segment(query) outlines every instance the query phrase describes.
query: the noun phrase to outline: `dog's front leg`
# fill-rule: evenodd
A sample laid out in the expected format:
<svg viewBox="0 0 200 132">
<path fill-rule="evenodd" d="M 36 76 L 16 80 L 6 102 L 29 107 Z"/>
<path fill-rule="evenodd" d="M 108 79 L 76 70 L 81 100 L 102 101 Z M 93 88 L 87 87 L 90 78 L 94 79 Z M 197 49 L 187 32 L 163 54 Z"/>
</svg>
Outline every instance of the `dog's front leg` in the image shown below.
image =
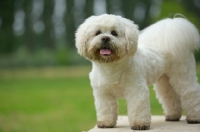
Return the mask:
<svg viewBox="0 0 200 132">
<path fill-rule="evenodd" d="M 131 129 L 136 130 L 148 130 L 150 127 L 151 117 L 150 110 L 149 91 L 148 86 L 147 86 L 144 84 L 138 84 L 133 87 L 129 88 L 127 88 L 125 94 L 127 102 L 128 108 L 128 114 L 129 120 L 131 127 Z"/>
<path fill-rule="evenodd" d="M 117 118 L 117 101 L 115 97 L 114 97 L 110 94 L 104 92 L 104 93 L 100 91 L 94 91 L 95 103 L 96 110 L 97 114 L 97 126 L 100 128 L 111 128 L 115 127 Z"/>
</svg>

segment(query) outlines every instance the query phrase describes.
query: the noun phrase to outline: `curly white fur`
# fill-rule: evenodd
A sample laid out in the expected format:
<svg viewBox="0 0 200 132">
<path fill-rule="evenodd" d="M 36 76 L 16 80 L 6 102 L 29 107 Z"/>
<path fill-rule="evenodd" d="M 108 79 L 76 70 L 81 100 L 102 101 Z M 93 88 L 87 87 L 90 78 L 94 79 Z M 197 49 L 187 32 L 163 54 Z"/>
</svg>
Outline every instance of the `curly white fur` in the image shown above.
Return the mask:
<svg viewBox="0 0 200 132">
<path fill-rule="evenodd" d="M 124 98 L 127 102 L 129 122 L 132 129 L 149 129 L 151 118 L 148 85 L 154 84 L 156 93 L 159 100 L 162 104 L 166 116 L 166 120 L 171 121 L 179 120 L 184 108 L 187 112 L 187 119 L 188 123 L 200 123 L 200 87 L 197 81 L 193 51 L 199 47 L 200 40 L 198 32 L 194 25 L 184 18 L 165 19 L 158 22 L 145 29 L 139 34 L 137 26 L 132 21 L 118 16 L 105 14 L 100 16 L 93 16 L 86 20 L 78 29 L 76 35 L 76 46 L 78 50 L 78 53 L 92 61 L 92 70 L 90 74 L 90 79 L 94 94 L 98 125 L 100 128 L 105 127 L 113 127 L 116 125 L 117 115 L 117 98 Z M 102 39 L 107 38 L 106 42 Z M 104 50 L 105 54 L 101 54 Z"/>
</svg>

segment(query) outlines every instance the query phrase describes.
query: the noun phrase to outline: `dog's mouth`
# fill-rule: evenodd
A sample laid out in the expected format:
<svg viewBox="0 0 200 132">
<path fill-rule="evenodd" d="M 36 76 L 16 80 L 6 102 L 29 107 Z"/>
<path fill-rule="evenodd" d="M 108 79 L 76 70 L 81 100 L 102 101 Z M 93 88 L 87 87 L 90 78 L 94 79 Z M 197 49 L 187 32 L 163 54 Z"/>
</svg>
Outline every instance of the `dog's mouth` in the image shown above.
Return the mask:
<svg viewBox="0 0 200 132">
<path fill-rule="evenodd" d="M 120 59 L 120 54 L 117 54 L 116 52 L 117 50 L 118 52 L 117 47 L 106 46 L 102 46 L 102 47 L 97 48 L 94 50 L 92 50 L 96 52 L 93 52 L 93 57 L 90 59 L 95 60 L 101 62 L 107 63 L 115 61 L 119 59 Z"/>
<path fill-rule="evenodd" d="M 109 48 L 101 48 L 100 51 L 100 55 L 108 56 L 112 54 L 112 50 Z"/>
</svg>

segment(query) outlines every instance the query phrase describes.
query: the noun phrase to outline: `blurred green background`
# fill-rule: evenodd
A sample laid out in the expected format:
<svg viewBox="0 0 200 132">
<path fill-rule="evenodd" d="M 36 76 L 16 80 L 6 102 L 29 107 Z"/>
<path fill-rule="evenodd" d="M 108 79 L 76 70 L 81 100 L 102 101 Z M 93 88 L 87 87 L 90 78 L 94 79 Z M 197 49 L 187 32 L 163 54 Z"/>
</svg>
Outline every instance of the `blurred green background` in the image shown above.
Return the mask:
<svg viewBox="0 0 200 132">
<path fill-rule="evenodd" d="M 0 132 L 78 132 L 88 130 L 94 126 L 96 122 L 94 103 L 88 75 L 91 69 L 91 63 L 78 55 L 75 48 L 75 41 L 74 34 L 78 26 L 88 17 L 92 15 L 99 15 L 105 13 L 120 15 L 132 20 L 139 25 L 141 30 L 153 23 L 161 19 L 168 17 L 173 18 L 175 14 L 179 13 L 184 15 L 188 19 L 200 30 L 200 0 L 0 0 Z M 150 86 L 151 110 L 152 114 L 161 115 L 163 111 L 156 98 L 155 93 Z M 119 114 L 123 115 L 127 115 L 126 104 L 124 100 L 119 100 Z M 195 52 L 195 57 L 198 63 L 200 60 L 200 53 Z M 197 63 L 197 74 L 200 78 L 200 65 Z"/>
</svg>

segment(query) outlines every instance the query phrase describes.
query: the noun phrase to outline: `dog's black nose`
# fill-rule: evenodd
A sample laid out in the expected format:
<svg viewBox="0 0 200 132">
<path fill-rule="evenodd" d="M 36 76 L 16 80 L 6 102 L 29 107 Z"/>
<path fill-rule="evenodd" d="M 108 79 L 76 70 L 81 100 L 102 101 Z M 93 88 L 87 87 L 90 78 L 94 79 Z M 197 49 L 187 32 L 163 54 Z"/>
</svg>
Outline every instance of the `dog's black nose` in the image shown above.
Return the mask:
<svg viewBox="0 0 200 132">
<path fill-rule="evenodd" d="M 110 41 L 110 38 L 106 36 L 102 37 L 101 41 L 102 39 L 102 42 L 106 43 Z"/>
</svg>

